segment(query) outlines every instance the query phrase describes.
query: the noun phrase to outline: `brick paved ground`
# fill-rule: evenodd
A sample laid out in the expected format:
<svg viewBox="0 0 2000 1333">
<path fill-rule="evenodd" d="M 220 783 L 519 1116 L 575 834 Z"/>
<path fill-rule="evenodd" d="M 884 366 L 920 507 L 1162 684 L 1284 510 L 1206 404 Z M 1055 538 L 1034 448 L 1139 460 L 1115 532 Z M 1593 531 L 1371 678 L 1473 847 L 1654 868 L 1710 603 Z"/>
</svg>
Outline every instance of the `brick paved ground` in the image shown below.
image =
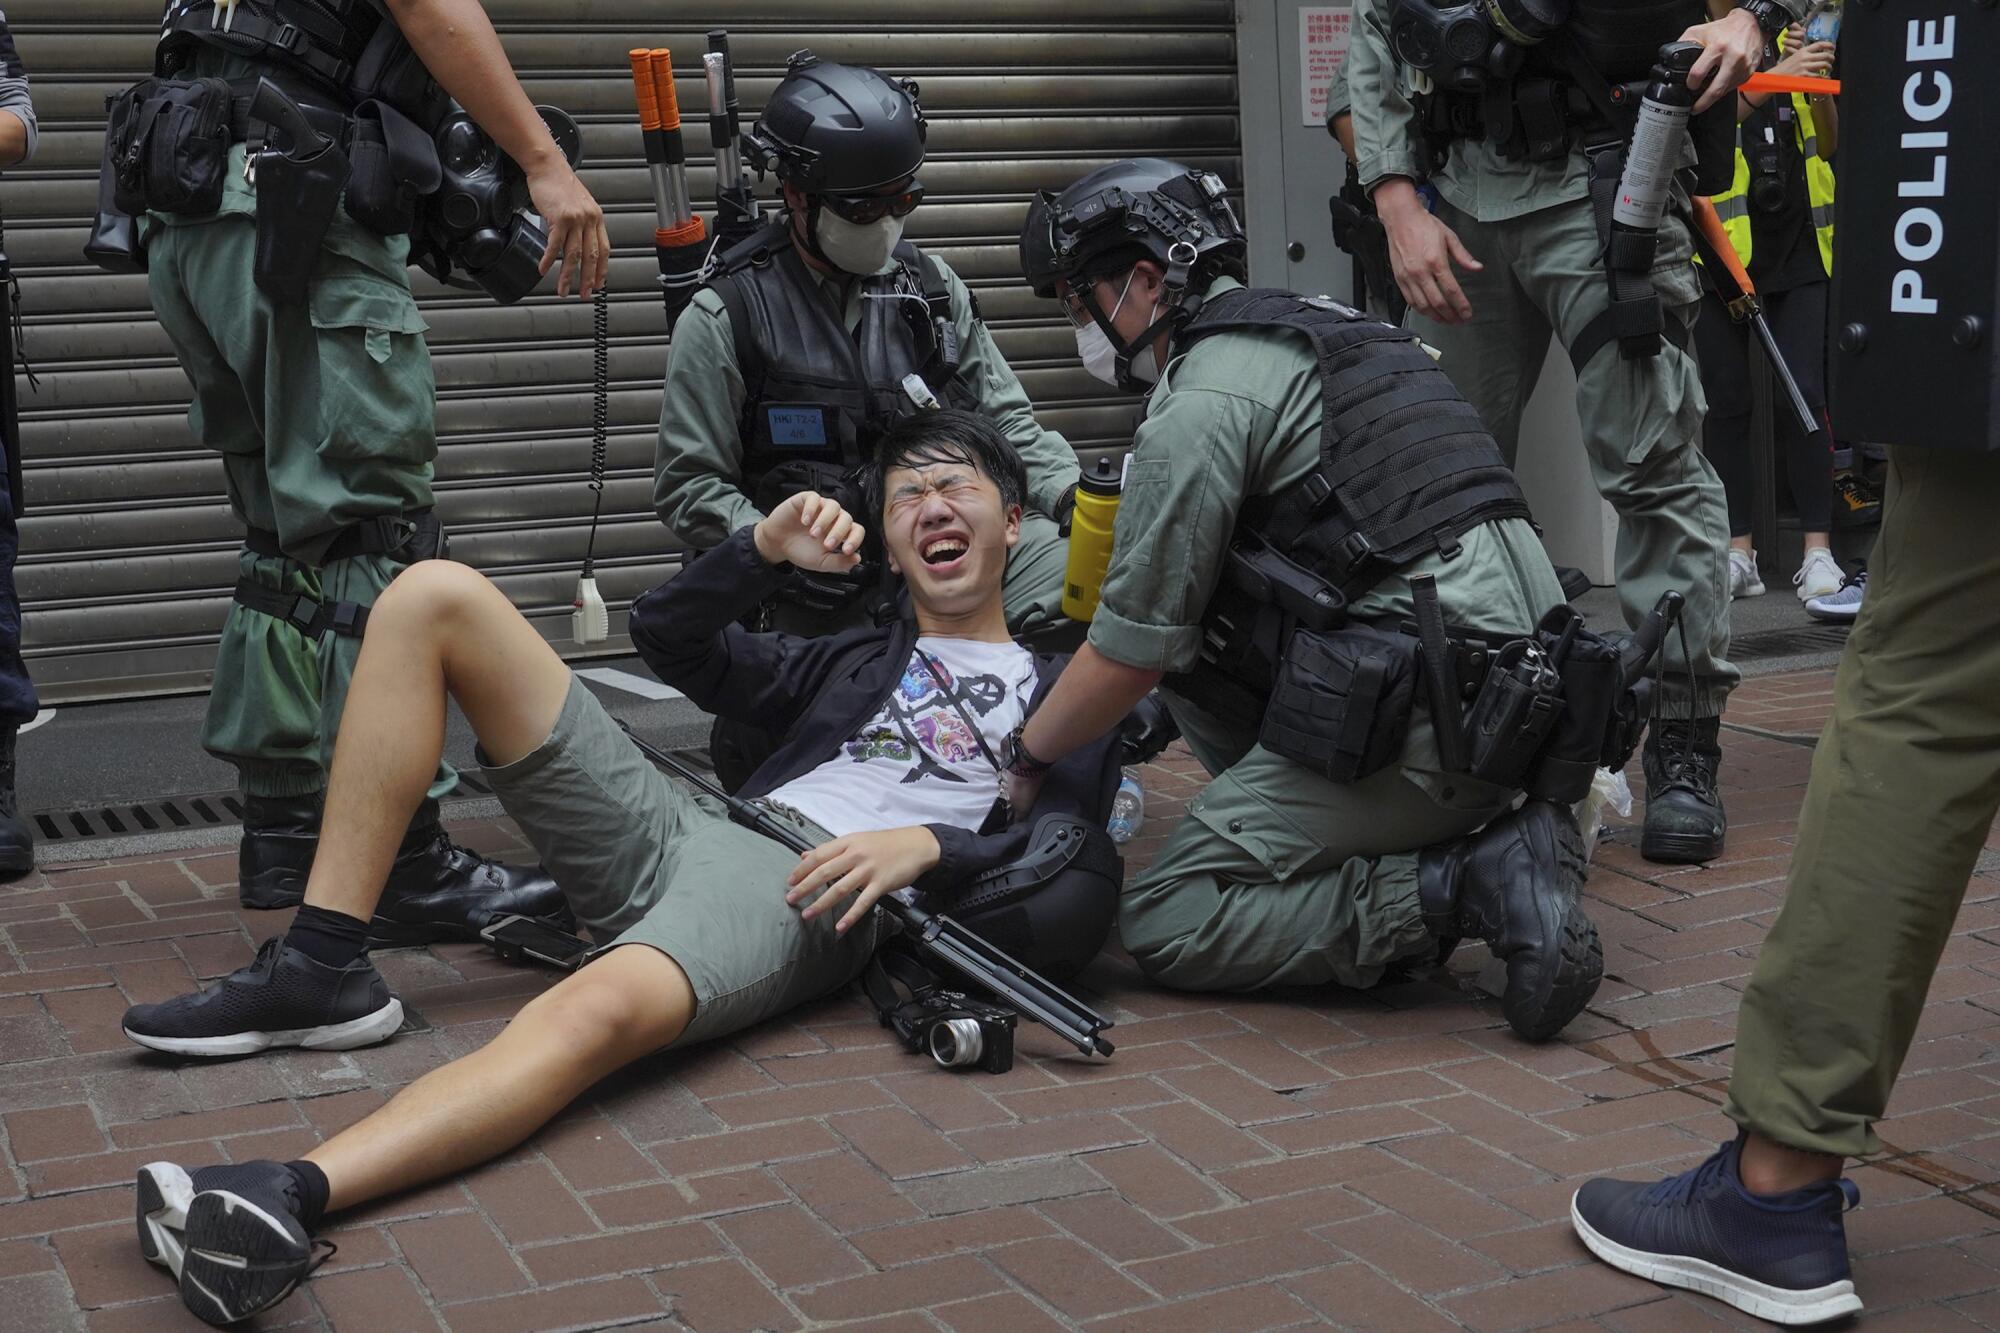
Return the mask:
<svg viewBox="0 0 2000 1333">
<path fill-rule="evenodd" d="M 1446 977 L 1377 991 L 1216 1000 L 1144 990 L 1125 959 L 1102 959 L 1089 978 L 1119 1019 L 1117 1058 L 1090 1068 L 1037 1034 L 1010 1075 L 949 1077 L 894 1049 L 854 998 L 831 1000 L 727 1044 L 653 1062 L 603 1087 L 523 1149 L 481 1172 L 340 1219 L 338 1258 L 266 1322 L 357 1330 L 553 1328 L 645 1323 L 710 1331 L 840 1324 L 875 1329 L 1261 1329 L 1293 1326 L 1674 1329 L 1749 1322 L 1587 1263 L 1562 1218 L 1577 1179 L 1612 1169 L 1648 1177 L 1695 1162 L 1730 1131 L 1714 1106 L 1729 1065 L 1737 992 L 1780 899 L 1798 803 L 1831 684 L 1827 672 L 1754 679 L 1736 696 L 1724 770 L 1734 824 L 1725 862 L 1668 871 L 1639 861 L 1628 829 L 1601 848 L 1590 883 L 1610 974 L 1594 1006 L 1558 1044 L 1531 1049 L 1505 1033 L 1469 950 Z M 0 893 L 0 1163 L 0 1329 L 170 1329 L 193 1324 L 132 1243 L 130 1179 L 138 1163 L 296 1156 L 435 1064 L 484 1042 L 545 980 L 467 947 L 384 954 L 381 966 L 431 1028 L 371 1050 L 187 1065 L 139 1054 L 116 1031 L 128 1002 L 165 998 L 241 964 L 286 918 L 236 910 L 232 854 L 72 867 Z M 1975 879 L 1885 1132 L 1895 1151 L 1855 1172 L 1866 1206 L 1849 1220 L 1871 1330 L 2000 1325 L 2000 1059 L 2000 873 Z M 1194 790 L 1189 761 L 1169 755 L 1147 778 L 1155 814 Z M 519 851 L 511 829 L 479 824 L 465 834 L 491 851 Z"/>
</svg>

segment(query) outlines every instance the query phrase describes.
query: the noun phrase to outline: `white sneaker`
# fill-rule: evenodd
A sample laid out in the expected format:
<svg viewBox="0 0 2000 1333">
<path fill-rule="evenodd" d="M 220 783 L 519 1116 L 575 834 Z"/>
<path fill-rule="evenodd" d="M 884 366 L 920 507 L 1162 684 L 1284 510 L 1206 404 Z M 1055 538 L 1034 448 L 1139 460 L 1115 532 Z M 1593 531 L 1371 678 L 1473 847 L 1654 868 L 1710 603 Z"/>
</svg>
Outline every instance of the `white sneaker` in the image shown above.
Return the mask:
<svg viewBox="0 0 2000 1333">
<path fill-rule="evenodd" d="M 1806 552 L 1805 559 L 1793 580 L 1798 598 L 1802 602 L 1829 596 L 1838 591 L 1846 579 L 1844 573 L 1827 548 L 1814 548 Z"/>
<path fill-rule="evenodd" d="M 1759 575 L 1755 552 L 1732 547 L 1729 551 L 1730 588 L 1731 598 L 1752 597 L 1763 595 L 1767 590 Z"/>
<path fill-rule="evenodd" d="M 1865 597 L 1867 573 L 1864 568 L 1846 581 L 1836 592 L 1806 601 L 1805 608 L 1808 614 L 1818 619 L 1833 621 L 1850 621 L 1857 617 Z"/>
</svg>

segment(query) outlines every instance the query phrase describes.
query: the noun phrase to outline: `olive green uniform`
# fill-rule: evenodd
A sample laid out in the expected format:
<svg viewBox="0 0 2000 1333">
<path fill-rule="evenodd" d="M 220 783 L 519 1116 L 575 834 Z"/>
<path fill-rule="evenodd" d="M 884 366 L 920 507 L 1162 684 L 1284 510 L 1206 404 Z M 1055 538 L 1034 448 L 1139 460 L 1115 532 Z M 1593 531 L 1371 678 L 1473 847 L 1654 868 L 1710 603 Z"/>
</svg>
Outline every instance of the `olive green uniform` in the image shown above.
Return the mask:
<svg viewBox="0 0 2000 1333">
<path fill-rule="evenodd" d="M 1882 527 L 1871 558 L 1866 598 L 1837 671 L 1832 713 L 1815 752 L 1783 909 L 1765 942 L 1741 1006 L 1727 1113 L 1738 1122 L 1798 1149 L 1853 1156 L 1882 1150 L 1874 1133 L 1923 1012 L 1927 991 L 2000 806 L 2000 549 L 1992 537 L 1993 514 L 2000 511 L 2000 455 L 1891 446 Z"/>
<path fill-rule="evenodd" d="M 402 565 L 386 553 L 323 563 L 328 545 L 357 521 L 429 507 L 436 450 L 433 373 L 406 267 L 408 238 L 376 236 L 336 211 L 304 304 L 276 305 L 252 281 L 257 195 L 243 173 L 244 145 L 231 149 L 221 208 L 208 216 L 148 215 L 149 286 L 153 306 L 193 387 L 190 425 L 201 443 L 222 453 L 231 507 L 247 525 L 277 532 L 283 559 L 241 553 L 240 577 L 317 602 L 371 604 Z M 296 796 L 321 791 L 360 640 L 329 632 L 316 642 L 268 614 L 233 604 L 224 624 L 204 732 L 205 748 L 238 767 L 241 790 L 252 796 Z M 188 76 L 248 77 L 257 67 L 238 58 L 204 51 Z M 446 766 L 431 794 L 443 794 L 456 780 Z"/>
<path fill-rule="evenodd" d="M 1372 985 L 1389 964 L 1436 947 L 1422 922 L 1417 890 L 1416 849 L 1472 832 L 1505 809 L 1515 792 L 1440 770 L 1428 717 L 1420 705 L 1399 760 L 1362 781 L 1339 785 L 1263 748 L 1253 729 L 1226 724 L 1194 698 L 1173 696 L 1173 711 L 1196 758 L 1214 775 L 1150 867 L 1126 887 L 1119 906 L 1122 942 L 1152 979 L 1177 988 L 1244 990 L 1283 984 Z M 1131 666 L 1177 673 L 1193 667 L 1203 636 L 1199 621 L 1217 584 L 1238 511 L 1249 498 L 1278 492 L 1310 471 L 1319 459 L 1323 415 L 1320 374 L 1308 340 L 1274 330 L 1217 333 L 1169 363 L 1139 429 L 1116 522 L 1110 566 L 1088 640 L 1103 655 Z M 1527 632 L 1563 595 L 1531 524 L 1513 519 L 1482 524 L 1461 535 L 1457 557 L 1425 556 L 1385 579 L 1350 607 L 1354 619 L 1395 625 L 1413 614 L 1409 577 L 1435 573 L 1446 619 L 1466 629 Z M 1209 288 L 1210 297 L 1239 285 L 1223 278 Z"/>
<path fill-rule="evenodd" d="M 743 446 L 740 429 L 746 391 L 727 310 L 712 289 L 699 290 L 676 326 L 666 374 L 656 465 L 655 506 L 662 520 L 685 543 L 704 550 L 763 516 L 743 488 Z M 1025 392 L 977 313 L 964 282 L 941 263 L 949 281 L 951 309 L 960 347 L 959 379 L 977 401 L 977 409 L 996 425 L 1021 454 L 1028 476 L 1020 540 L 1009 556 L 1002 592 L 1010 628 L 1017 636 L 1058 620 L 1068 545 L 1052 518 L 1064 493 L 1080 476 L 1075 452 L 1061 435 L 1038 426 Z M 843 315 L 850 332 L 858 327 L 862 311 L 859 285 L 824 276 L 818 279 L 826 291 L 842 285 Z M 862 519 L 872 528 L 877 516 Z"/>
<path fill-rule="evenodd" d="M 1667 343 L 1655 357 L 1628 361 L 1611 345 L 1599 351 L 1578 375 L 1577 411 L 1595 484 L 1620 517 L 1613 568 L 1624 617 L 1634 626 L 1668 588 L 1683 591 L 1687 655 L 1673 635 L 1664 654 L 1663 712 L 1670 716 L 1717 717 L 1740 675 L 1726 660 L 1729 635 L 1728 525 L 1723 487 L 1699 447 L 1705 402 L 1693 354 Z M 1436 213 L 1485 267 L 1455 272 L 1474 313 L 1464 325 L 1442 325 L 1412 313 L 1411 326 L 1442 353 L 1442 366 L 1485 421 L 1511 465 L 1516 455 L 1521 417 L 1539 376 L 1552 332 L 1566 349 L 1610 304 L 1581 149 L 1550 163 L 1504 160 L 1483 140 L 1460 140 L 1431 180 L 1442 198 Z M 1371 191 L 1388 176 L 1424 179 L 1406 87 L 1387 40 L 1387 0 L 1359 0 L 1345 72 L 1362 184 Z M 1663 221 L 1651 277 L 1669 322 L 1691 327 L 1701 293 L 1682 201 Z"/>
</svg>

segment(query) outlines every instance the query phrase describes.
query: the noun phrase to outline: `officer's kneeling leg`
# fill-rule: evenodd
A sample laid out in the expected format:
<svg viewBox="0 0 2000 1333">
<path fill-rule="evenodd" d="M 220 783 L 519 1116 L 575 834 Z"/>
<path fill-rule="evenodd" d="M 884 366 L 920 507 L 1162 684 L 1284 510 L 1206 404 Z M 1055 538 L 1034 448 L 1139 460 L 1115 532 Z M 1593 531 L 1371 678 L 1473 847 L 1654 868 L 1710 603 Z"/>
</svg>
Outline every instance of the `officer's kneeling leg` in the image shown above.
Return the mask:
<svg viewBox="0 0 2000 1333">
<path fill-rule="evenodd" d="M 1122 878 L 1122 860 L 1105 829 L 1071 815 L 1044 815 L 1033 828 L 1027 852 L 1015 863 L 984 873 L 954 891 L 924 894 L 923 907 L 944 913 L 1049 980 L 1062 981 L 1076 974 L 1095 957 L 1109 933 Z"/>
</svg>

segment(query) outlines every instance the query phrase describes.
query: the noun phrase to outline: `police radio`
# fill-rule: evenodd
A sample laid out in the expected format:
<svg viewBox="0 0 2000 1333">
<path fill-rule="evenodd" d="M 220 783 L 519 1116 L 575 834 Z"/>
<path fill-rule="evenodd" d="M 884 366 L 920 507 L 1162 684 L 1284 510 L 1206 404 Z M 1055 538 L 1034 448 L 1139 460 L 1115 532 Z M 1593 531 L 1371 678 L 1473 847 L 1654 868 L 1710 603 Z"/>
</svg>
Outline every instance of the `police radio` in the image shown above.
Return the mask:
<svg viewBox="0 0 2000 1333">
<path fill-rule="evenodd" d="M 2000 451 L 2000 356 L 1995 355 L 1996 280 L 2000 278 L 2000 174 L 1990 170 L 1992 146 L 2000 132 L 2000 103 L 1991 94 L 1991 72 L 2000 62 L 2000 8 L 1951 0 L 1882 0 L 1879 4 L 1848 6 L 1844 13 L 1843 101 L 1841 171 L 1844 185 L 1835 202 L 1839 255 L 1834 274 L 1833 416 L 1847 438 L 1981 452 Z"/>
</svg>

